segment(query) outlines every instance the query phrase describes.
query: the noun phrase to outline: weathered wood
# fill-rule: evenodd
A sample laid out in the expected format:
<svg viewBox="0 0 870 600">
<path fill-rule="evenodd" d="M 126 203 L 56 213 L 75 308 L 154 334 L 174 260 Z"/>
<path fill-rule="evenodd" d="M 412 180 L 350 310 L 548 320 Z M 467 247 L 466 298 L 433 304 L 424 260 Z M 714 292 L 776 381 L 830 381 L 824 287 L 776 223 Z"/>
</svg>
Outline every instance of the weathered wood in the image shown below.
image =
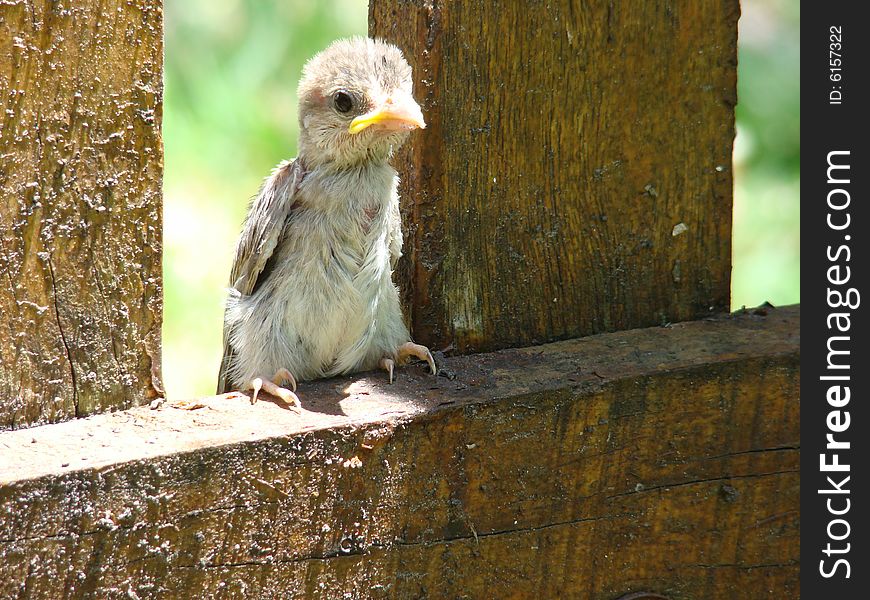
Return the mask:
<svg viewBox="0 0 870 600">
<path fill-rule="evenodd" d="M 400 276 L 415 338 L 437 349 L 452 346 L 458 351 L 485 350 L 696 318 L 729 307 L 732 186 L 731 161 L 736 95 L 736 47 L 739 0 L 658 2 L 652 1 L 450 2 L 446 0 L 371 0 L 369 32 L 400 45 L 415 69 L 416 95 L 422 102 L 428 125 L 399 156 L 407 240 Z"/>
<path fill-rule="evenodd" d="M 443 376 L 433 380 L 419 367 L 406 368 L 392 387 L 381 374 L 303 384 L 299 392 L 307 412 L 300 416 L 273 403 L 211 398 L 198 410 L 142 408 L 0 435 L 0 598 L 251 598 L 491 598 L 566 597 L 611 600 L 629 591 L 652 590 L 674 599 L 798 598 L 799 482 L 799 309 L 795 307 L 663 327 L 601 335 L 542 346 L 444 360 Z"/>
<path fill-rule="evenodd" d="M 0 1 L 0 231 L 0 421 L 0 429 L 57 421 L 113 408 L 125 408 L 155 396 L 159 387 L 161 313 L 161 204 L 162 146 L 160 131 L 162 99 L 162 4 L 145 0 L 77 0 L 72 2 Z"/>
</svg>

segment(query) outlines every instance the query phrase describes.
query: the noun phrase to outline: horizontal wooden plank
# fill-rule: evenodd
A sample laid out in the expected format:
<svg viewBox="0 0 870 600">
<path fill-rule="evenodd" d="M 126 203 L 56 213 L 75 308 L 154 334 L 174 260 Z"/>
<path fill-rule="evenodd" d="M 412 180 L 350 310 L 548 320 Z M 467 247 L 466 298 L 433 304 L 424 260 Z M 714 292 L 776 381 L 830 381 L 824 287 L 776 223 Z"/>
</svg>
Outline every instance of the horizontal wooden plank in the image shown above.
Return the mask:
<svg viewBox="0 0 870 600">
<path fill-rule="evenodd" d="M 199 410 L 140 409 L 0 435 L 0 568 L 0 597 L 58 598 L 109 597 L 323 597 L 573 597 L 603 599 L 646 588 L 676 598 L 777 598 L 798 596 L 799 309 L 794 307 L 666 327 L 629 331 L 529 348 L 443 360 L 444 377 L 430 378 L 418 367 L 408 367 L 396 385 L 388 386 L 380 374 L 318 382 L 299 389 L 306 412 L 299 416 L 270 401 L 251 406 L 243 400 L 203 399 Z"/>
</svg>

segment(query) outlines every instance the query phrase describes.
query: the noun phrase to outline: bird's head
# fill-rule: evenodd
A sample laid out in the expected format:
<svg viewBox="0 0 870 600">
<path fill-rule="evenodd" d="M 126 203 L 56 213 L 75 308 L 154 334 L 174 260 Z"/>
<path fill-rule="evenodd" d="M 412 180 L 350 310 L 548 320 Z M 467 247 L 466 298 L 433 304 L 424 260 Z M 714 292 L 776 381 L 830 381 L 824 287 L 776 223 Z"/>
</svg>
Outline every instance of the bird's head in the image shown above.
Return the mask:
<svg viewBox="0 0 870 600">
<path fill-rule="evenodd" d="M 304 155 L 308 163 L 334 163 L 338 165 L 349 165 L 371 160 L 386 160 L 394 149 L 403 144 L 411 130 L 425 127 L 422 111 L 412 96 L 412 70 L 398 48 L 383 41 L 357 37 L 335 42 L 309 60 L 305 66 L 299 88 L 300 155 Z"/>
</svg>

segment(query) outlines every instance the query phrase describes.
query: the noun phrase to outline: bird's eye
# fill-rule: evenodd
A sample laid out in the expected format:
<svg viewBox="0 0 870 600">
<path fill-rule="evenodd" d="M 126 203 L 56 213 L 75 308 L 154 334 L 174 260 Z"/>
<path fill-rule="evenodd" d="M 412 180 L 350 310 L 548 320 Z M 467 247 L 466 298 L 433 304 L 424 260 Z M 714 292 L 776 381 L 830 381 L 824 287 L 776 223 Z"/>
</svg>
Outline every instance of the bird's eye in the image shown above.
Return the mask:
<svg viewBox="0 0 870 600">
<path fill-rule="evenodd" d="M 353 99 L 346 91 L 339 91 L 334 94 L 333 100 L 336 110 L 341 113 L 348 113 L 353 107 Z"/>
</svg>

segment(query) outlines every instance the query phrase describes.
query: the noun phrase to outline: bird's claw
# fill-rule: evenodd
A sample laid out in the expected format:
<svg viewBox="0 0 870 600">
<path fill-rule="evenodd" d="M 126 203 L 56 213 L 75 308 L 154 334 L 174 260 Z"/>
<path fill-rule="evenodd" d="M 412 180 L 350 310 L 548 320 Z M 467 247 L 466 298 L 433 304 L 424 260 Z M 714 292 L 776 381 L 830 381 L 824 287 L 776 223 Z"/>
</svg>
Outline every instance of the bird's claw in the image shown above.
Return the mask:
<svg viewBox="0 0 870 600">
<path fill-rule="evenodd" d="M 251 383 L 252 387 L 253 393 L 251 397 L 251 405 L 256 404 L 258 395 L 262 387 L 263 383 L 263 379 L 258 377 L 253 379 Z"/>
<path fill-rule="evenodd" d="M 422 345 L 411 342 L 407 342 L 398 348 L 397 359 L 400 364 L 412 356 L 424 361 L 428 364 L 430 370 L 433 375 L 437 375 L 437 368 L 433 356 L 427 347 Z"/>
<path fill-rule="evenodd" d="M 392 384 L 394 379 L 394 367 L 395 363 L 393 359 L 385 357 L 380 360 L 379 367 L 387 371 L 389 375 L 389 383 Z"/>
<path fill-rule="evenodd" d="M 294 376 L 286 369 L 281 368 L 277 371 L 271 380 L 259 377 L 255 378 L 251 381 L 251 388 L 253 391 L 251 398 L 252 405 L 257 402 L 258 395 L 261 390 L 279 398 L 296 410 L 301 410 L 301 403 L 295 392 L 297 385 Z M 281 386 L 282 382 L 289 384 L 292 390 Z"/>
<path fill-rule="evenodd" d="M 398 348 L 395 359 L 387 357 L 382 358 L 379 363 L 379 367 L 387 371 L 389 375 L 389 382 L 393 384 L 394 378 L 394 372 L 395 364 L 404 364 L 408 358 L 412 356 L 424 361 L 428 364 L 430 370 L 433 375 L 437 374 L 437 368 L 433 357 L 428 348 L 422 345 L 411 342 L 407 342 Z"/>
<path fill-rule="evenodd" d="M 282 368 L 277 370 L 272 380 L 275 384 L 289 383 L 291 389 L 294 393 L 297 388 L 297 383 L 294 377 L 290 371 L 285 368 Z"/>
</svg>

